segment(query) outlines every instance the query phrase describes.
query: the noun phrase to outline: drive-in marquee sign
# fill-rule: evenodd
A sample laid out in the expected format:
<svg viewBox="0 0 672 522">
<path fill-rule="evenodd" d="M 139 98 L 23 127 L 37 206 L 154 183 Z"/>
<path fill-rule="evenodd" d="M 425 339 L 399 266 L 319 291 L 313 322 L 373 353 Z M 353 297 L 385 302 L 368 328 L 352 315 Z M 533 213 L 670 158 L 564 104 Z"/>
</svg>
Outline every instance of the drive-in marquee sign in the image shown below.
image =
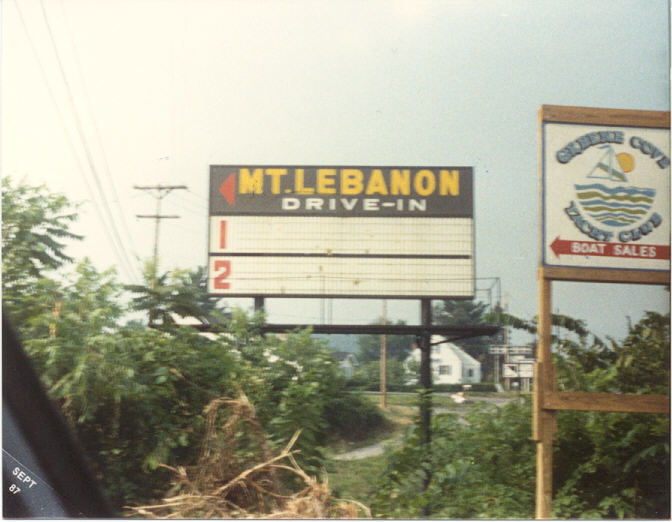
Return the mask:
<svg viewBox="0 0 672 522">
<path fill-rule="evenodd" d="M 473 233 L 473 183 L 471 167 L 414 167 L 292 166 L 219 165 L 210 167 L 209 293 L 218 295 L 239 296 L 303 296 L 472 297 L 474 292 Z"/>
<path fill-rule="evenodd" d="M 548 266 L 659 271 L 670 270 L 670 128 L 659 128 L 547 121 L 542 123 L 542 211 L 543 264 Z"/>
</svg>

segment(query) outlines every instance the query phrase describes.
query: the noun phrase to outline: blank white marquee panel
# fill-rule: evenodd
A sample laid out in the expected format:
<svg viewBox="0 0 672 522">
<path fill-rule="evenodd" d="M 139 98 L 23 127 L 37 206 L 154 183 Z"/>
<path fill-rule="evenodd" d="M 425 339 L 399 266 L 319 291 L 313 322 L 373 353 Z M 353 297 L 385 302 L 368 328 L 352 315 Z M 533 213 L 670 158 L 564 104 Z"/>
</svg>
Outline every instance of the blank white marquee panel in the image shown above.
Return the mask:
<svg viewBox="0 0 672 522">
<path fill-rule="evenodd" d="M 255 253 L 354 254 L 389 255 L 434 255 L 471 256 L 473 252 L 473 220 L 468 218 L 356 218 L 322 217 L 318 218 L 270 216 L 219 216 L 210 218 L 210 253 Z"/>
<path fill-rule="evenodd" d="M 208 292 L 221 295 L 341 295 L 345 296 L 360 295 L 376 296 L 381 295 L 406 296 L 410 297 L 419 295 L 468 297 L 473 295 L 473 265 L 471 259 L 373 258 L 342 257 L 278 256 L 210 256 Z"/>
</svg>

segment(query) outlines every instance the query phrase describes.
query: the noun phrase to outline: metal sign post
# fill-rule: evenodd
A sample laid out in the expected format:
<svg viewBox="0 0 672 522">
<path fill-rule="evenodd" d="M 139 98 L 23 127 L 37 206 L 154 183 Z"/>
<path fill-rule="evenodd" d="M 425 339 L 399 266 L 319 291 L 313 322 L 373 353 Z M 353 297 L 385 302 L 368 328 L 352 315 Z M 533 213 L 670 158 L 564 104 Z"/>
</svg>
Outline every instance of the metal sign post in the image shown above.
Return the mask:
<svg viewBox="0 0 672 522">
<path fill-rule="evenodd" d="M 315 333 L 414 334 L 422 353 L 420 377 L 422 392 L 420 414 L 426 457 L 423 462 L 425 489 L 431 478 L 428 455 L 431 439 L 431 335 L 437 332 L 456 339 L 497 333 L 499 326 L 444 326 L 431 324 L 431 299 L 473 299 L 475 292 L 473 193 L 473 168 L 456 166 L 421 167 L 212 165 L 210 169 L 209 201 L 208 294 L 223 297 L 255 297 L 255 309 L 262 308 L 265 298 L 334 298 L 419 299 L 421 306 L 421 325 L 310 325 Z M 263 331 L 287 331 L 309 325 L 266 325 Z M 382 402 L 385 406 L 384 348 L 381 366 Z M 429 515 L 429 508 L 425 505 L 423 514 Z"/>
<path fill-rule="evenodd" d="M 536 519 L 551 518 L 552 489 L 553 439 L 557 429 L 557 410 L 567 410 L 669 414 L 669 395 L 640 395 L 558 392 L 551 356 L 552 281 L 602 282 L 670 285 L 670 131 L 670 112 L 663 112 L 548 106 L 540 108 L 541 254 L 539 273 L 539 313 L 536 379 L 533 397 L 533 437 L 537 444 Z"/>
</svg>

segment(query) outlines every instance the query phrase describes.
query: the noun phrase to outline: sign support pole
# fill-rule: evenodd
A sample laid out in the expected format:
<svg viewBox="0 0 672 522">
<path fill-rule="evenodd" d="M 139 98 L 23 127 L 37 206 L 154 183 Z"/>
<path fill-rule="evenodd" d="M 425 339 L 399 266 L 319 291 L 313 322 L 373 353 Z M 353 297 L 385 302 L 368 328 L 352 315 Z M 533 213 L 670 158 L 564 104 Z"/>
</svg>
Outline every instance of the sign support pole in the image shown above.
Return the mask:
<svg viewBox="0 0 672 522">
<path fill-rule="evenodd" d="M 557 392 L 555 371 L 551 357 L 551 281 L 669 285 L 669 151 L 665 144 L 669 142 L 670 112 L 644 111 L 543 105 L 539 111 L 540 220 L 539 311 L 537 359 L 533 398 L 533 438 L 537 444 L 536 479 L 536 519 L 551 518 L 553 486 L 553 442 L 557 429 L 557 411 L 562 410 L 669 414 L 669 395 L 604 393 L 573 391 Z M 627 215 L 630 207 L 611 207 L 612 219 L 604 222 L 598 219 L 595 208 L 582 204 L 580 200 L 594 195 L 578 194 L 580 183 L 593 183 L 582 187 L 595 188 L 596 200 L 631 191 L 656 204 L 643 217 L 649 221 L 624 224 L 621 214 Z M 647 244 L 640 244 L 636 241 L 648 235 Z"/>
<path fill-rule="evenodd" d="M 553 440 L 556 422 L 556 411 L 544 410 L 544 402 L 553 390 L 554 383 L 551 353 L 551 324 L 552 320 L 551 303 L 551 281 L 545 278 L 542 269 L 539 273 L 539 313 L 537 359 L 536 372 L 537 377 L 533 400 L 533 437 L 537 444 L 536 473 L 537 478 L 536 499 L 536 519 L 549 519 L 551 515 L 552 489 Z"/>
<path fill-rule="evenodd" d="M 432 397 L 431 386 L 432 388 L 431 363 L 431 335 L 428 330 L 424 329 L 431 326 L 431 299 L 422 298 L 421 301 L 421 325 L 423 329 L 418 342 L 421 352 L 420 375 L 421 394 L 420 401 L 420 421 L 424 432 L 422 435 L 421 444 L 426 445 L 425 456 L 425 475 L 423 483 L 423 491 L 427 489 L 431 480 L 431 474 L 429 454 L 429 446 L 431 442 L 431 419 Z M 427 517 L 431 514 L 428 504 L 422 507 L 422 516 Z"/>
<path fill-rule="evenodd" d="M 421 409 L 420 413 L 423 426 L 425 428 L 424 441 L 428 445 L 431 441 L 431 399 L 430 390 L 432 386 L 431 369 L 431 334 L 423 330 L 420 339 L 421 358 L 420 371 L 420 383 L 423 391 L 424 397 L 421 403 Z M 427 327 L 431 325 L 431 299 L 421 299 L 421 327 Z"/>
<path fill-rule="evenodd" d="M 255 312 L 262 311 L 264 310 L 265 302 L 265 300 L 263 296 L 255 296 L 254 299 L 254 310 Z"/>
<path fill-rule="evenodd" d="M 387 408 L 387 381 L 386 377 L 387 357 L 387 338 L 386 334 L 382 334 L 381 337 L 380 360 L 380 390 L 381 394 L 380 401 L 380 406 L 383 410 Z M 387 300 L 383 298 L 382 305 L 382 324 L 387 325 Z"/>
</svg>

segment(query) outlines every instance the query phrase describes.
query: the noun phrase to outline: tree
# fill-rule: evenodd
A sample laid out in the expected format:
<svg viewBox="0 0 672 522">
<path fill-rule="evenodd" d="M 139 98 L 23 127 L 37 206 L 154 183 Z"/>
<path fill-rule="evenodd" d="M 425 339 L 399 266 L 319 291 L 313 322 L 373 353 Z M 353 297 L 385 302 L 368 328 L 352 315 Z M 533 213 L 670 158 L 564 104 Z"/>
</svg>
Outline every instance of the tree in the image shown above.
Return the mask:
<svg viewBox="0 0 672 522">
<path fill-rule="evenodd" d="M 559 412 L 559 442 L 553 480 L 560 485 L 553 507 L 553 515 L 562 518 L 586 517 L 595 518 L 670 518 L 670 481 L 669 418 L 659 415 L 588 412 Z M 618 344 L 614 340 L 609 348 L 599 343 L 583 346 L 577 341 L 566 341 L 559 343 L 555 360 L 558 367 L 558 385 L 568 389 L 587 389 L 591 391 L 617 393 L 648 393 L 669 394 L 670 362 L 670 316 L 649 312 L 638 324 L 631 328 L 625 342 Z"/>
<path fill-rule="evenodd" d="M 420 444 L 420 431 L 416 426 L 404 441 L 402 448 L 390 455 L 387 468 L 377 485 L 378 494 L 372 506 L 375 516 L 393 518 L 417 517 L 423 506 L 429 506 L 432 516 L 448 518 L 533 518 L 535 445 L 531 442 L 530 407 L 511 404 L 499 410 L 478 409 L 466 417 L 466 424 L 459 424 L 454 417 L 437 416 L 434 420 L 432 441 L 429 446 Z M 660 415 L 563 411 L 558 414 L 558 440 L 555 450 L 553 483 L 556 487 L 552 515 L 557 518 L 670 518 L 670 480 L 669 417 Z M 669 394 L 670 365 L 670 316 L 648 312 L 643 320 L 631 328 L 627 338 L 621 344 L 611 339 L 609 347 L 587 331 L 582 321 L 559 315 L 552 319 L 568 333 L 554 340 L 554 355 L 559 389 L 604 392 Z M 423 486 L 424 470 L 417 465 L 428 455 L 431 480 L 426 490 Z M 534 321 L 511 318 L 511 322 L 529 331 L 537 331 Z"/>
<path fill-rule="evenodd" d="M 377 518 L 416 518 L 426 506 L 432 517 L 452 519 L 497 518 L 532 518 L 534 513 L 534 444 L 530 439 L 530 408 L 515 404 L 509 404 L 502 408 L 479 404 L 469 412 L 463 422 L 458 422 L 456 414 L 441 414 L 433 417 L 432 438 L 430 445 L 422 444 L 423 434 L 417 423 L 406 437 L 403 449 L 390 453 L 386 470 L 376 485 L 376 493 L 371 508 Z M 424 473 L 417 463 L 427 460 L 432 478 L 425 489 L 423 482 Z"/>
<path fill-rule="evenodd" d="M 109 499 L 121 511 L 122 506 L 147 502 L 163 497 L 169 487 L 171 475 L 162 465 L 187 467 L 197 463 L 209 420 L 203 409 L 214 399 L 235 399 L 247 395 L 247 408 L 257 408 L 261 438 L 283 448 L 298 429 L 303 431 L 295 447 L 302 452 L 295 457 L 309 470 L 318 472 L 324 463 L 320 448 L 331 435 L 350 426 L 375 426 L 382 418 L 356 398 L 344 393 L 338 366 L 322 344 L 311 339 L 310 332 L 295 332 L 284 338 L 262 335 L 263 314 L 249 315 L 237 310 L 220 335 L 212 340 L 192 328 L 170 325 L 170 313 L 197 315 L 221 313 L 205 293 L 204 269 L 172 271 L 157 285 L 138 287 L 132 309 L 149 311 L 166 326 L 159 331 L 133 321 L 122 327 L 120 321 L 129 310 L 122 300 L 123 288 L 112 269 L 100 273 L 86 258 L 70 273 L 55 273 L 52 280 L 45 277 L 47 270 L 57 270 L 68 260 L 59 243 L 48 236 L 69 237 L 67 227 L 70 218 L 57 214 L 68 206 L 66 200 L 51 197 L 42 190 L 23 188 L 12 198 L 12 187 L 3 180 L 3 203 L 8 222 L 3 222 L 3 240 L 11 254 L 3 260 L 4 302 L 11 303 L 21 319 L 23 343 L 50 397 L 58 404 L 77 435 Z M 237 462 L 254 463 L 268 454 L 258 452 L 260 438 L 245 437 L 236 430 L 235 445 L 221 450 L 235 452 Z M 27 204 L 20 204 L 22 191 L 35 195 Z M 152 266 L 146 269 L 146 282 L 152 282 Z"/>
<path fill-rule="evenodd" d="M 207 274 L 204 267 L 199 267 L 193 270 L 176 269 L 158 276 L 152 260 L 146 262 L 143 271 L 144 284 L 138 285 L 126 285 L 126 289 L 134 294 L 131 304 L 132 310 L 147 312 L 150 326 L 169 326 L 174 324 L 172 313 L 184 317 L 190 316 L 218 323 L 222 323 L 227 316 L 218 306 L 219 298 L 212 297 L 207 295 Z"/>
<path fill-rule="evenodd" d="M 479 301 L 472 300 L 446 299 L 434 305 L 432 312 L 433 322 L 440 325 L 461 326 L 473 326 L 482 325 L 487 323 L 487 305 Z M 488 347 L 493 341 L 492 337 L 484 336 L 475 337 L 458 340 L 454 342 L 473 357 L 482 360 L 487 351 Z"/>
<path fill-rule="evenodd" d="M 20 331 L 25 327 L 28 320 L 32 317 L 40 314 L 43 306 L 54 306 L 54 285 L 43 280 L 45 275 L 73 259 L 65 253 L 66 240 L 78 240 L 83 237 L 70 232 L 70 226 L 77 218 L 76 207 L 62 195 L 48 193 L 46 186 L 32 186 L 22 183 L 15 185 L 10 177 L 2 178 L 2 281 L 3 307 Z"/>
<path fill-rule="evenodd" d="M 405 360 L 411 351 L 414 340 L 414 336 L 410 335 L 388 335 L 386 353 L 388 359 L 395 359 L 401 361 Z M 358 360 L 363 363 L 380 360 L 381 335 L 358 335 L 358 341 L 359 347 Z M 404 325 L 407 323 L 401 319 L 396 322 L 391 324 Z M 382 323 L 382 319 L 370 324 L 378 325 Z"/>
<path fill-rule="evenodd" d="M 380 361 L 376 360 L 363 363 L 358 365 L 348 382 L 350 386 L 354 386 L 360 389 L 375 391 L 380 390 Z M 400 389 L 407 383 L 410 375 L 417 375 L 417 371 L 411 372 L 407 372 L 408 365 L 397 359 L 393 358 L 387 360 L 386 375 L 387 390 L 394 391 Z M 414 363 L 409 364 L 415 371 Z"/>
</svg>

